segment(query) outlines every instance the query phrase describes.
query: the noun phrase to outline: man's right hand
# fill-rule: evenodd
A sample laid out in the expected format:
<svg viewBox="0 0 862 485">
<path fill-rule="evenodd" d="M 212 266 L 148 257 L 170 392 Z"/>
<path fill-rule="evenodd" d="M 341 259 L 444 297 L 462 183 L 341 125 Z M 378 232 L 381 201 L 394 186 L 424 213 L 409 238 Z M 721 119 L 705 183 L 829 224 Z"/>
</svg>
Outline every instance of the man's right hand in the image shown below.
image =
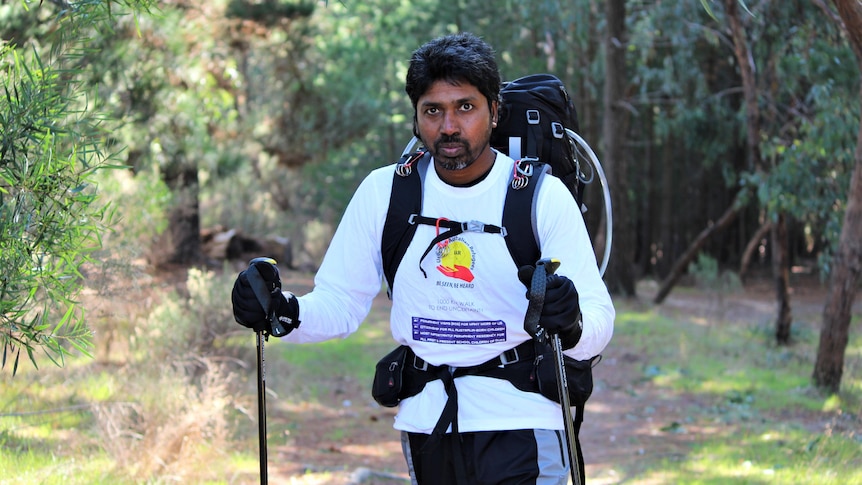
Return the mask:
<svg viewBox="0 0 862 485">
<path fill-rule="evenodd" d="M 300 325 L 298 301 L 292 293 L 282 292 L 280 279 L 274 266 L 266 265 L 258 265 L 257 269 L 265 282 L 271 298 L 270 309 L 264 309 L 256 295 L 248 279 L 247 270 L 240 272 L 234 284 L 231 296 L 234 318 L 240 324 L 257 332 L 263 331 L 272 335 L 272 314 L 276 317 L 286 331 L 285 336 Z"/>
</svg>

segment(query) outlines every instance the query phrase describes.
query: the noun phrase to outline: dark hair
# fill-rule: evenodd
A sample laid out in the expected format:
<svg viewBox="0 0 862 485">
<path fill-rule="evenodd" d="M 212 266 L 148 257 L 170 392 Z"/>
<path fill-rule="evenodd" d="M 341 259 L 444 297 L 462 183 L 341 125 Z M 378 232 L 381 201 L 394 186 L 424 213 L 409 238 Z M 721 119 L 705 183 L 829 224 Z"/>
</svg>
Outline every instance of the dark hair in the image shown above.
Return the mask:
<svg viewBox="0 0 862 485">
<path fill-rule="evenodd" d="M 501 84 L 501 80 L 493 49 L 481 39 L 473 34 L 464 32 L 436 38 L 423 45 L 413 52 L 406 77 L 405 90 L 409 97 L 415 110 L 419 99 L 435 81 L 442 80 L 457 82 L 466 82 L 476 87 L 480 93 L 486 97 L 490 106 L 494 101 L 498 101 Z"/>
</svg>

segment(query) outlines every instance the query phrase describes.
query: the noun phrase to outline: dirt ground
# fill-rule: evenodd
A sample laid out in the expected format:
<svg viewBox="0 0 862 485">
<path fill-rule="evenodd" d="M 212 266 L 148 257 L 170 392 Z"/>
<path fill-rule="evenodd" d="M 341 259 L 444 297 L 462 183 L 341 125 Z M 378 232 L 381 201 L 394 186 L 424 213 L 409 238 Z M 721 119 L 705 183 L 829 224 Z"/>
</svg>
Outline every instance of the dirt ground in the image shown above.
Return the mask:
<svg viewBox="0 0 862 485">
<path fill-rule="evenodd" d="M 286 438 L 270 437 L 269 475 L 273 483 L 342 485 L 351 484 L 394 485 L 408 483 L 405 464 L 401 452 L 398 432 L 392 429 L 394 410 L 372 406 L 365 383 L 345 383 L 318 409 L 277 409 L 269 418 L 272 422 L 301 420 L 296 431 Z M 617 471 L 622 466 L 636 466 L 639 459 L 646 454 L 671 459 L 684 456 L 684 450 L 693 440 L 713 430 L 703 427 L 695 429 L 687 423 L 685 433 L 670 433 L 662 429 L 670 423 L 685 422 L 685 410 L 698 405 L 696 396 L 662 394 L 643 377 L 644 358 L 612 341 L 594 372 L 595 390 L 587 406 L 587 417 L 580 434 L 584 450 L 588 484 L 595 485 L 619 483 L 621 478 Z M 768 281 L 750 284 L 719 302 L 702 292 L 675 290 L 657 311 L 671 315 L 683 313 L 690 317 L 719 318 L 723 321 L 769 321 L 774 318 L 774 297 Z M 796 324 L 817 324 L 825 299 L 825 290 L 816 279 L 808 278 L 794 286 L 793 313 Z M 638 300 L 626 304 L 651 306 L 650 299 L 656 290 L 655 285 L 643 284 L 638 289 Z M 383 306 L 388 302 L 384 299 L 376 303 Z M 272 445 L 278 442 L 290 445 Z"/>
</svg>

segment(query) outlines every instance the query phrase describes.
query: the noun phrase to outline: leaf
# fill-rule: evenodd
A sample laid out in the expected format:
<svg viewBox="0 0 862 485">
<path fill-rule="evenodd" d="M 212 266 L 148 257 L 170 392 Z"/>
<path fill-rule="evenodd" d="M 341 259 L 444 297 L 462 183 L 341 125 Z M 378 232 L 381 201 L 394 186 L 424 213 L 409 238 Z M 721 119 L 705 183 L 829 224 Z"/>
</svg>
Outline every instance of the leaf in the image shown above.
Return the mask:
<svg viewBox="0 0 862 485">
<path fill-rule="evenodd" d="M 92 343 L 87 338 L 75 339 L 74 338 L 69 340 L 70 344 L 76 348 L 83 355 L 88 358 L 93 358 L 93 354 L 89 348 L 92 348 Z"/>
<path fill-rule="evenodd" d="M 19 347 L 16 353 L 16 355 L 14 361 L 12 373 L 13 377 L 17 374 L 18 365 L 19 363 L 20 351 L 20 347 Z"/>
<path fill-rule="evenodd" d="M 701 0 L 701 4 L 709 16 L 714 20 L 718 20 L 710 5 L 709 6 L 710 1 L 708 0 Z"/>
</svg>

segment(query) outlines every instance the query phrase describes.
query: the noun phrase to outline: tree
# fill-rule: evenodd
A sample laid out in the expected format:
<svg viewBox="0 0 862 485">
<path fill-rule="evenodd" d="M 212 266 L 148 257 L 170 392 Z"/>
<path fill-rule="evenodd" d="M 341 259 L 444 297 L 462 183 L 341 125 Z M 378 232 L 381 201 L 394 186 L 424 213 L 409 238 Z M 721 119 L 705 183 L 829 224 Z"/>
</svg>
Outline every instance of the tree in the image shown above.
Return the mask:
<svg viewBox="0 0 862 485">
<path fill-rule="evenodd" d="M 82 284 L 81 267 L 100 244 L 100 234 L 106 230 L 107 217 L 106 206 L 98 200 L 92 181 L 96 171 L 110 166 L 116 158 L 107 143 L 101 114 L 89 110 L 87 92 L 80 82 L 78 61 L 84 56 L 94 27 L 109 27 L 112 21 L 111 2 L 83 2 L 74 6 L 65 4 L 56 12 L 47 5 L 19 11 L 18 31 L 11 24 L 11 40 L 0 45 L 0 229 L 0 341 L 3 347 L 2 368 L 11 361 L 12 375 L 17 372 L 22 350 L 36 368 L 38 349 L 56 365 L 62 365 L 71 350 L 67 344 L 87 355 L 91 345 L 90 334 L 74 299 Z M 43 50 L 27 36 L 42 28 L 52 31 L 50 49 Z M 145 2 L 123 1 L 125 5 L 146 8 Z"/>
<path fill-rule="evenodd" d="M 852 308 L 862 273 L 862 122 L 860 124 L 856 140 L 855 163 L 851 177 L 841 233 L 830 280 L 829 292 L 823 314 L 823 321 L 813 375 L 814 382 L 817 387 L 831 392 L 839 392 L 847 343 L 848 342 Z M 862 72 L 862 3 L 857 0 L 833 0 L 848 40 L 855 55 L 860 74 Z M 861 91 L 858 99 L 862 99 Z"/>
<path fill-rule="evenodd" d="M 627 128 L 625 108 L 622 103 L 626 86 L 626 63 L 625 0 L 608 0 L 605 4 L 605 18 L 608 25 L 604 43 L 605 59 L 605 75 L 603 137 L 603 146 L 608 177 L 611 189 L 613 207 L 618 208 L 614 215 L 616 228 L 611 259 L 606 277 L 610 292 L 631 296 L 635 295 L 633 264 L 633 239 L 634 233 L 630 226 L 628 214 L 633 201 L 629 198 L 628 177 L 628 168 L 623 149 Z"/>
<path fill-rule="evenodd" d="M 738 0 L 724 0 L 725 12 L 730 28 L 735 53 L 740 69 L 745 103 L 747 152 L 751 161 L 749 165 L 758 173 L 768 173 L 769 169 L 765 163 L 760 145 L 763 135 L 761 127 L 762 123 L 755 75 L 756 69 L 753 58 L 749 52 L 748 41 L 739 13 Z M 776 324 L 776 339 L 779 344 L 788 344 L 790 339 L 790 329 L 792 318 L 789 296 L 789 260 L 788 256 L 786 216 L 782 211 L 773 215 L 774 220 L 770 227 L 772 247 L 772 263 L 778 309 Z"/>
</svg>

